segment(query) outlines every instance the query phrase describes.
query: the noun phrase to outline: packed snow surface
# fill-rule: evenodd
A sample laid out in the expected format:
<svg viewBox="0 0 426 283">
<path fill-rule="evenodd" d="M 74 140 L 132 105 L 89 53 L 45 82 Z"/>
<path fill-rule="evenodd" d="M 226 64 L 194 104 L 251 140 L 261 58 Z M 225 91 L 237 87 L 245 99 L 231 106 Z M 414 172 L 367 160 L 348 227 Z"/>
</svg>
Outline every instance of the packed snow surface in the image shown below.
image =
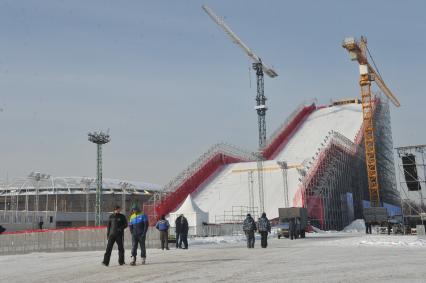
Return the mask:
<svg viewBox="0 0 426 283">
<path fill-rule="evenodd" d="M 364 219 L 357 219 L 355 220 L 343 229 L 344 232 L 365 232 L 366 228 Z"/>
<path fill-rule="evenodd" d="M 290 139 L 285 147 L 281 149 L 274 160 L 263 162 L 263 171 L 265 212 L 269 218 L 278 218 L 278 207 L 284 207 L 286 196 L 284 192 L 282 171 L 278 165 L 276 160 L 284 160 L 290 165 L 300 165 L 304 162 L 311 161 L 331 130 L 341 133 L 353 142 L 362 125 L 362 110 L 360 104 L 349 104 L 345 105 L 322 108 L 313 112 L 296 131 Z M 238 207 L 249 207 L 249 188 L 252 181 L 255 207 L 259 207 L 257 162 L 248 162 L 231 164 L 223 167 L 214 177 L 207 181 L 193 194 L 193 200 L 202 210 L 209 213 L 209 223 L 216 223 L 227 222 L 223 215 L 238 215 Z M 290 206 L 300 206 L 299 199 L 295 198 L 296 193 L 299 188 L 301 176 L 296 168 L 287 169 L 288 197 Z M 248 178 L 251 170 L 253 178 Z"/>
<path fill-rule="evenodd" d="M 100 264 L 103 255 L 103 251 L 48 253 L 37 253 L 22 255 L 10 255 L 0 256 L 0 282 L 157 282 L 425 282 L 426 272 L 424 265 L 426 242 L 414 236 L 365 235 L 358 233 L 322 233 L 320 234 L 308 234 L 307 238 L 293 241 L 286 239 L 271 239 L 267 249 L 260 248 L 258 239 L 254 249 L 247 249 L 242 236 L 230 237 L 217 237 L 213 239 L 202 238 L 191 240 L 188 250 L 175 249 L 171 243 L 169 252 L 151 248 L 147 252 L 147 265 L 140 265 L 140 258 L 137 266 L 119 266 L 117 262 L 117 249 L 113 250 L 110 267 L 105 267 Z M 130 251 L 126 250 L 125 257 L 128 264 L 130 260 Z"/>
</svg>

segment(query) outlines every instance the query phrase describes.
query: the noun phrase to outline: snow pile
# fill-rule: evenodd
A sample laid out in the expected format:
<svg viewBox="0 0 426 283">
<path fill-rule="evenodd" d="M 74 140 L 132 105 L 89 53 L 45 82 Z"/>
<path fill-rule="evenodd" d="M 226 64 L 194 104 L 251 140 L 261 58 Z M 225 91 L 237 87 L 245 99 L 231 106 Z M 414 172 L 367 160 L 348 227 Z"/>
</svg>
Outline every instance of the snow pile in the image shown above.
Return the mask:
<svg viewBox="0 0 426 283">
<path fill-rule="evenodd" d="M 371 236 L 366 239 L 359 241 L 359 245 L 375 246 L 400 247 L 419 247 L 426 248 L 426 241 L 415 236 Z"/>
<path fill-rule="evenodd" d="M 343 229 L 344 232 L 354 233 L 355 232 L 365 232 L 365 223 L 363 219 L 357 219 L 355 220 Z"/>
<path fill-rule="evenodd" d="M 358 246 L 364 246 L 387 247 L 405 247 L 426 248 L 426 240 L 418 237 L 409 235 L 405 236 L 385 235 L 366 235 L 360 236 L 359 235 L 350 236 L 350 234 L 345 232 L 345 234 L 341 234 L 344 238 L 339 239 L 325 242 L 324 241 L 318 242 L 319 245 L 324 246 L 337 246 L 341 247 Z"/>
<path fill-rule="evenodd" d="M 246 237 L 243 235 L 240 235 L 236 236 L 226 236 L 206 237 L 196 237 L 188 239 L 189 245 L 197 245 L 216 244 L 233 244 L 237 243 L 244 242 L 246 241 Z"/>
<path fill-rule="evenodd" d="M 242 234 L 239 235 L 227 236 L 202 237 L 198 237 L 190 238 L 188 240 L 189 245 L 209 245 L 230 244 L 234 244 L 239 243 L 246 242 L 246 236 Z M 256 242 L 261 240 L 260 234 L 256 233 L 255 238 Z M 272 233 L 268 235 L 269 240 L 270 239 L 275 238 L 277 237 Z"/>
</svg>

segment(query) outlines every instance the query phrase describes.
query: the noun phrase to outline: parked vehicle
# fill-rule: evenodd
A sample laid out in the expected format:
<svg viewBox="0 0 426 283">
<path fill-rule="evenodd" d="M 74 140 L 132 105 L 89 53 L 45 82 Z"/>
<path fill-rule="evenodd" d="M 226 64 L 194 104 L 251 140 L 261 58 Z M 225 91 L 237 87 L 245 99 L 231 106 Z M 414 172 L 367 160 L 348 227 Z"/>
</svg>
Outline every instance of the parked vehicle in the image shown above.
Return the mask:
<svg viewBox="0 0 426 283">
<path fill-rule="evenodd" d="M 277 227 L 277 234 L 279 240 L 282 237 L 288 238 L 290 234 L 289 233 L 289 223 L 287 222 L 283 223 L 281 223 L 275 226 L 276 229 Z"/>
<path fill-rule="evenodd" d="M 305 233 L 307 232 L 308 226 L 307 209 L 299 207 L 291 207 L 289 208 L 279 208 L 279 225 L 283 225 L 281 229 L 281 234 L 279 233 L 279 237 L 287 235 L 287 238 L 291 232 L 291 225 L 295 225 L 294 226 L 296 238 L 305 238 Z"/>
</svg>

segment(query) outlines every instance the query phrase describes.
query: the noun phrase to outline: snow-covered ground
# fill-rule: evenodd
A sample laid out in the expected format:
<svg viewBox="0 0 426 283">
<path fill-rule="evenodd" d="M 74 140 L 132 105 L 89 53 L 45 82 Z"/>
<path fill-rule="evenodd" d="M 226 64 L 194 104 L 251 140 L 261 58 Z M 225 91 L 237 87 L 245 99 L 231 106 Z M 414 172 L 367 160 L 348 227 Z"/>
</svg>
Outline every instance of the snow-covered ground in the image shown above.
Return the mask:
<svg viewBox="0 0 426 283">
<path fill-rule="evenodd" d="M 171 246 L 171 251 L 148 250 L 148 260 L 145 266 L 117 266 L 117 251 L 114 249 L 110 267 L 105 267 L 100 264 L 103 253 L 99 251 L 89 252 L 37 253 L 22 255 L 14 255 L 0 256 L 0 282 L 364 282 L 368 281 L 381 282 L 425 282 L 426 272 L 424 265 L 426 250 L 426 242 L 414 236 L 365 235 L 358 233 L 323 233 L 319 234 L 309 234 L 306 239 L 293 241 L 286 239 L 270 239 L 268 249 L 261 249 L 257 240 L 255 249 L 246 249 L 242 236 L 230 237 L 202 238 L 191 240 L 189 250 L 176 250 Z M 127 250 L 125 259 L 129 262 L 129 251 Z"/>
</svg>

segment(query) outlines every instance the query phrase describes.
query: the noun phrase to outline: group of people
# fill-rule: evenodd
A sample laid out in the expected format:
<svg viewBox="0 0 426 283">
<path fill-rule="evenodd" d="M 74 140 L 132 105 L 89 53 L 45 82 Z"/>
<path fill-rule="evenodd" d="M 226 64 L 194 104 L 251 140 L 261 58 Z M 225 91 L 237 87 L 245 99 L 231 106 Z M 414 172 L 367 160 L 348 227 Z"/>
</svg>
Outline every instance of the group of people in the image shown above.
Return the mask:
<svg viewBox="0 0 426 283">
<path fill-rule="evenodd" d="M 141 211 L 137 205 L 132 205 L 132 213 L 128 222 L 125 215 L 121 214 L 121 209 L 118 205 L 114 209 L 114 213 L 110 215 L 107 227 L 107 235 L 108 241 L 106 250 L 102 264 L 108 267 L 110 260 L 111 252 L 115 243 L 117 244 L 119 257 L 119 265 L 125 265 L 124 254 L 124 230 L 129 226 L 132 240 L 132 251 L 131 249 L 132 258 L 131 265 L 136 265 L 137 250 L 140 245 L 141 252 L 142 264 L 145 264 L 146 260 L 146 250 L 145 245 L 146 235 L 149 226 L 148 217 Z"/>
<path fill-rule="evenodd" d="M 140 254 L 143 266 L 146 262 L 146 251 L 145 244 L 146 236 L 149 226 L 148 218 L 136 203 L 132 207 L 132 212 L 128 222 L 125 215 L 121 214 L 121 209 L 118 205 L 114 209 L 114 213 L 110 215 L 107 227 L 107 235 L 108 241 L 106 250 L 102 264 L 108 267 L 110 260 L 111 254 L 114 244 L 117 244 L 119 257 L 118 261 L 120 265 L 125 265 L 124 254 L 124 231 L 128 226 L 131 234 L 132 243 L 131 256 L 132 260 L 130 265 L 136 265 L 137 251 L 139 246 L 141 251 Z M 255 238 L 255 232 L 258 231 L 261 236 L 261 247 L 266 249 L 268 233 L 271 233 L 271 225 L 264 212 L 257 223 L 249 213 L 243 223 L 243 230 L 245 233 L 247 241 L 247 248 L 254 248 Z M 176 248 L 184 249 L 188 249 L 188 234 L 189 228 L 188 221 L 182 213 L 175 219 L 176 244 Z M 169 250 L 168 242 L 170 225 L 163 214 L 155 226 L 160 233 L 161 249 Z"/>
<path fill-rule="evenodd" d="M 114 209 L 114 213 L 110 215 L 107 226 L 107 237 L 108 241 L 106 250 L 102 264 L 108 267 L 110 260 L 111 254 L 114 244 L 117 244 L 119 257 L 118 261 L 120 266 L 125 264 L 124 255 L 124 231 L 128 226 L 130 231 L 132 242 L 131 256 L 132 260 L 130 265 L 136 265 L 137 251 L 139 246 L 141 251 L 141 257 L 143 266 L 146 262 L 146 251 L 145 244 L 146 236 L 149 226 L 148 216 L 142 211 L 136 203 L 132 207 L 132 212 L 128 222 L 126 216 L 121 213 L 121 209 L 118 205 Z M 175 221 L 176 233 L 176 248 L 188 249 L 188 243 L 187 239 L 188 235 L 189 227 L 187 220 L 182 213 Z M 163 214 L 155 226 L 160 233 L 161 248 L 169 251 L 168 242 L 170 225 Z"/>
<path fill-rule="evenodd" d="M 267 217 L 266 218 L 266 213 L 262 213 L 262 215 L 258 220 L 257 225 L 251 214 L 247 214 L 247 215 L 243 223 L 243 231 L 245 232 L 247 243 L 247 248 L 254 248 L 255 238 L 255 232 L 257 231 L 260 233 L 261 237 L 261 247 L 266 249 L 267 245 L 267 241 L 268 233 L 271 233 L 271 226 L 269 221 Z"/>
<path fill-rule="evenodd" d="M 176 247 L 177 248 L 188 249 L 188 240 L 187 242 L 189 227 L 186 217 L 182 214 L 176 218 L 175 223 Z M 156 229 L 160 231 L 161 250 L 165 250 L 163 249 L 169 250 L 168 243 L 170 223 L 166 220 L 163 214 L 160 219 L 156 225 Z M 182 246 L 183 243 L 183 248 Z"/>
</svg>

